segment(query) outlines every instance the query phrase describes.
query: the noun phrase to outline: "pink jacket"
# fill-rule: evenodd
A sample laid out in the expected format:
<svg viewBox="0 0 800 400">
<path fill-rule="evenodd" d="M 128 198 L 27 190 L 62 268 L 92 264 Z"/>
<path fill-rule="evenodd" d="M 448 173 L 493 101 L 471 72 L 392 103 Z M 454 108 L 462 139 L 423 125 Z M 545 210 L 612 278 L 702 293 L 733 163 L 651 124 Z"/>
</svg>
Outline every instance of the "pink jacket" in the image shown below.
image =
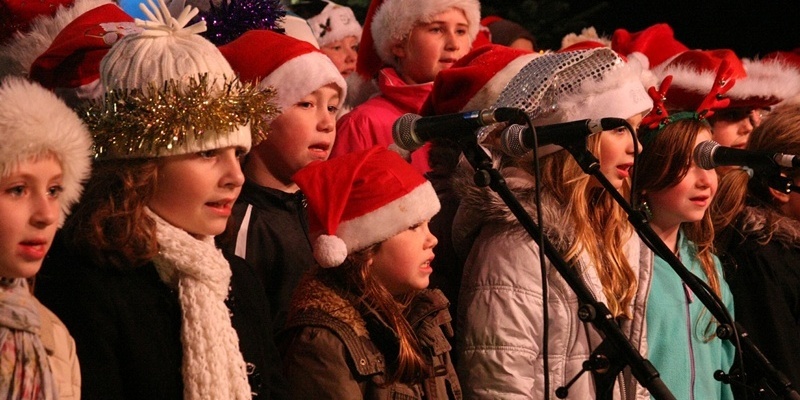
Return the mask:
<svg viewBox="0 0 800 400">
<path fill-rule="evenodd" d="M 378 83 L 380 94 L 355 107 L 352 111 L 342 116 L 337 122 L 337 134 L 330 158 L 334 158 L 351 152 L 370 148 L 376 145 L 387 146 L 393 144 L 392 131 L 392 126 L 397 119 L 407 113 L 419 114 L 423 104 L 432 90 L 432 83 L 408 85 L 399 77 L 393 68 L 384 68 L 379 72 Z M 429 171 L 428 160 L 428 144 L 412 154 L 412 165 L 422 173 Z"/>
</svg>

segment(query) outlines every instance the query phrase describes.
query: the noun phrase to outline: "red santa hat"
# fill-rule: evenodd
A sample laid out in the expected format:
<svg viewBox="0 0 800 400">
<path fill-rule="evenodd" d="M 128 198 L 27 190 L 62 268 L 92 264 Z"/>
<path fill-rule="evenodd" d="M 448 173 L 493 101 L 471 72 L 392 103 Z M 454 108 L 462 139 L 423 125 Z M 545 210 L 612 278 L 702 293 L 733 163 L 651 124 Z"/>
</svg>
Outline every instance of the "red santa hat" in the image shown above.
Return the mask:
<svg viewBox="0 0 800 400">
<path fill-rule="evenodd" d="M 612 36 L 611 43 L 612 49 L 625 56 L 633 59 L 637 59 L 645 68 L 655 68 L 663 63 L 684 52 L 689 50 L 689 48 L 675 39 L 673 30 L 668 24 L 660 23 L 651 26 L 639 32 L 632 33 L 624 29 L 617 29 Z"/>
<path fill-rule="evenodd" d="M 8 75 L 15 75 L 28 76 L 32 62 L 47 49 L 63 28 L 80 15 L 100 5 L 113 3 L 112 0 L 76 0 L 74 4 L 70 1 L 64 3 L 56 9 L 54 14 L 47 13 L 40 15 L 32 20 L 25 31 L 17 31 L 0 46 L 0 77 Z M 25 1 L 20 3 L 14 0 L 10 0 L 6 5 L 15 3 L 25 8 L 34 3 Z M 36 4 L 54 4 L 57 2 L 43 1 Z"/>
<path fill-rule="evenodd" d="M 583 119 L 595 119 L 608 117 L 627 118 L 648 112 L 653 104 L 645 89 L 638 64 L 628 64 L 616 53 L 605 46 L 540 55 L 495 45 L 482 47 L 471 52 L 451 68 L 441 71 L 434 82 L 434 87 L 424 109 L 427 114 L 443 114 L 488 108 L 511 107 L 524 109 L 534 120 L 537 125 L 564 122 Z M 555 151 L 558 147 L 552 147 L 539 154 Z"/>
<path fill-rule="evenodd" d="M 24 33 L 28 31 L 33 20 L 41 16 L 48 16 L 52 17 L 61 6 L 71 6 L 73 0 L 46 0 L 36 1 L 14 0 L 0 0 L 0 44 L 8 39 L 16 32 Z"/>
<path fill-rule="evenodd" d="M 308 43 L 276 32 L 264 30 L 253 30 L 247 32 L 232 42 L 220 47 L 220 51 L 238 74 L 241 80 L 257 84 L 261 88 L 274 87 L 277 92 L 276 102 L 283 110 L 295 104 L 304 97 L 325 85 L 334 84 L 339 91 L 340 99 L 344 100 L 347 88 L 344 78 L 329 58 L 323 53 Z"/>
<path fill-rule="evenodd" d="M 100 82 L 100 62 L 114 43 L 126 35 L 141 32 L 141 28 L 136 27 L 134 19 L 115 4 L 105 4 L 88 11 L 71 22 L 57 35 L 48 49 L 33 62 L 30 72 L 30 78 L 38 82 L 43 86 L 54 91 L 69 101 L 75 100 L 101 98 L 104 91 Z"/>
<path fill-rule="evenodd" d="M 442 71 L 438 74 L 434 81 L 433 89 L 423 108 L 423 115 L 438 115 L 471 111 L 491 106 L 508 83 L 521 69 L 540 54 L 518 49 L 514 49 L 499 45 L 489 45 L 475 49 L 463 57 L 450 68 Z"/>
<path fill-rule="evenodd" d="M 714 83 L 719 67 L 723 61 L 727 62 L 731 71 L 729 76 L 737 82 L 727 93 L 730 103 L 728 108 L 754 107 L 766 107 L 776 103 L 781 99 L 774 93 L 774 85 L 771 87 L 758 79 L 750 79 L 742 62 L 733 51 L 726 49 L 716 50 L 691 50 L 683 52 L 672 59 L 653 69 L 653 73 L 661 79 L 671 74 L 673 78 L 667 107 L 676 109 L 693 110 L 697 109 Z"/>
<path fill-rule="evenodd" d="M 78 201 L 82 190 L 83 181 L 87 179 L 90 171 L 92 142 L 88 129 L 76 114 L 51 92 L 36 84 L 19 77 L 6 77 L 0 84 L 0 128 L 0 172 L 1 176 L 5 177 L 14 171 L 20 164 L 32 158 L 48 154 L 55 154 L 62 168 L 62 183 L 63 191 L 58 197 L 62 212 L 60 223 L 64 221 L 71 206 Z"/>
<path fill-rule="evenodd" d="M 431 18 L 451 8 L 457 8 L 463 10 L 469 25 L 468 32 L 471 42 L 475 41 L 480 28 L 480 4 L 478 0 L 429 0 L 425 1 L 405 0 L 371 0 L 363 28 L 356 67 L 356 74 L 352 74 L 348 80 L 351 84 L 352 102 L 356 104 L 362 102 L 377 91 L 377 88 L 369 84 L 383 66 L 394 66 L 394 57 L 392 53 L 392 46 L 403 40 L 418 23 L 430 22 Z"/>
<path fill-rule="evenodd" d="M 774 96 L 778 97 L 781 103 L 786 102 L 796 103 L 800 101 L 800 48 L 793 51 L 778 51 L 770 53 L 759 59 L 743 59 L 743 64 L 747 74 L 744 84 L 749 84 L 759 85 L 772 92 Z"/>
<path fill-rule="evenodd" d="M 440 210 L 440 203 L 431 183 L 396 153 L 379 145 L 370 149 L 356 152 L 326 161 L 312 163 L 295 174 L 293 178 L 306 197 L 308 204 L 310 232 L 314 256 L 321 267 L 327 268 L 341 265 L 348 255 L 385 240 L 433 217 Z"/>
</svg>

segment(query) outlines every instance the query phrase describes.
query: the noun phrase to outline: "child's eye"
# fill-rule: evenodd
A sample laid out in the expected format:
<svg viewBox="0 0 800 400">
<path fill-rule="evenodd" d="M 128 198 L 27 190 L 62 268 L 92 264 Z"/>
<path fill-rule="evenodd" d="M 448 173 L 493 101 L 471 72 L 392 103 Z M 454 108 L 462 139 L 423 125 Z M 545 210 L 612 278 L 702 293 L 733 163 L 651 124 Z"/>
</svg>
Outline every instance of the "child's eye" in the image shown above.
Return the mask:
<svg viewBox="0 0 800 400">
<path fill-rule="evenodd" d="M 467 35 L 468 33 L 467 29 L 457 29 L 456 32 L 459 36 Z"/>
<path fill-rule="evenodd" d="M 359 48 L 359 45 L 355 45 L 351 47 L 355 52 L 358 52 Z"/>
<path fill-rule="evenodd" d="M 212 158 L 216 156 L 217 155 L 217 151 L 215 148 L 214 150 L 210 150 L 198 152 L 197 154 L 203 158 Z"/>
<path fill-rule="evenodd" d="M 59 185 L 54 185 L 48 188 L 48 195 L 51 197 L 57 198 L 64 190 L 63 186 Z"/>
<path fill-rule="evenodd" d="M 5 192 L 11 195 L 16 197 L 20 196 L 24 194 L 27 188 L 23 185 L 19 185 L 8 188 Z"/>
<path fill-rule="evenodd" d="M 338 45 L 336 46 L 332 46 L 331 48 L 332 50 L 337 51 L 337 52 L 342 50 L 342 46 Z"/>
<path fill-rule="evenodd" d="M 247 154 L 247 152 L 246 150 L 241 148 L 237 148 L 235 151 L 235 156 L 237 159 L 241 159 L 243 157 Z"/>
<path fill-rule="evenodd" d="M 339 109 L 339 107 L 335 106 L 328 106 L 327 108 L 329 113 L 334 114 L 338 113 Z"/>
<path fill-rule="evenodd" d="M 296 104 L 298 107 L 306 109 L 313 107 L 313 103 L 311 102 L 305 101 L 301 101 Z"/>
<path fill-rule="evenodd" d="M 620 134 L 626 134 L 630 132 L 628 131 L 627 127 L 622 126 L 624 127 L 619 127 L 615 129 L 614 130 L 615 133 Z"/>
<path fill-rule="evenodd" d="M 415 231 L 419 229 L 423 224 L 423 222 L 421 222 L 419 223 L 414 225 L 410 227 L 409 226 L 409 230 Z"/>
</svg>

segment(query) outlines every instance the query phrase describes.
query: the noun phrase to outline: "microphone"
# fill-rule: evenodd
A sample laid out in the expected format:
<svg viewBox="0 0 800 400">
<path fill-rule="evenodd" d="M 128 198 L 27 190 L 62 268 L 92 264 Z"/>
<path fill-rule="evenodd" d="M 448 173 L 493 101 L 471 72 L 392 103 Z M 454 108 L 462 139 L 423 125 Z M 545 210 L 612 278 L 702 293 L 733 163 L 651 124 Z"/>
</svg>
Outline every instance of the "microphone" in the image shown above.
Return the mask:
<svg viewBox="0 0 800 400">
<path fill-rule="evenodd" d="M 702 168 L 708 170 L 720 166 L 747 166 L 752 168 L 763 167 L 780 167 L 791 168 L 800 167 L 800 156 L 777 153 L 759 152 L 721 146 L 720 144 L 712 140 L 699 143 L 693 153 L 693 157 L 696 164 Z"/>
<path fill-rule="evenodd" d="M 574 143 L 587 137 L 605 130 L 611 130 L 628 126 L 627 121 L 620 118 L 604 118 L 597 120 L 588 119 L 541 126 L 535 126 L 536 137 L 539 147 L 553 144 L 563 146 Z M 500 149 L 507 155 L 519 157 L 523 156 L 534 148 L 534 134 L 532 129 L 523 125 L 511 124 L 502 131 Z"/>
<path fill-rule="evenodd" d="M 408 151 L 413 151 L 423 146 L 425 142 L 438 138 L 448 138 L 453 139 L 466 134 L 473 135 L 478 128 L 500 122 L 513 121 L 524 121 L 525 116 L 524 111 L 514 108 L 505 108 L 488 109 L 456 114 L 452 114 L 424 117 L 414 114 L 406 114 L 397 119 L 393 125 L 393 138 L 398 147 Z"/>
</svg>

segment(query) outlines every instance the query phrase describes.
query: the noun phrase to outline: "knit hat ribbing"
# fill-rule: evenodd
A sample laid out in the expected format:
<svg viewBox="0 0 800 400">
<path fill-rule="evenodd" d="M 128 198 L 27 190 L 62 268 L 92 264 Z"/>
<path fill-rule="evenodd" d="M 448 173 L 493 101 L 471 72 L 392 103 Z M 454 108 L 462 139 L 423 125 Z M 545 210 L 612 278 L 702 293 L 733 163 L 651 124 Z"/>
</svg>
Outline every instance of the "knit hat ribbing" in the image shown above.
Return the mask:
<svg viewBox="0 0 800 400">
<path fill-rule="evenodd" d="M 184 26 L 197 14 L 197 10 L 187 6 L 177 18 L 172 17 L 166 5 L 160 0 L 158 6 L 152 3 L 148 21 L 136 20 L 137 25 L 145 29 L 141 33 L 128 35 L 112 47 L 100 64 L 101 81 L 107 92 L 102 105 L 87 117 L 95 137 L 98 155 L 104 157 L 157 157 L 191 153 L 232 146 L 238 146 L 248 150 L 254 140 L 251 136 L 250 123 L 254 109 L 263 115 L 275 114 L 267 95 L 239 84 L 231 67 L 216 47 L 198 34 L 205 29 L 205 22 Z M 255 134 L 265 135 L 266 130 L 254 129 Z"/>
</svg>

